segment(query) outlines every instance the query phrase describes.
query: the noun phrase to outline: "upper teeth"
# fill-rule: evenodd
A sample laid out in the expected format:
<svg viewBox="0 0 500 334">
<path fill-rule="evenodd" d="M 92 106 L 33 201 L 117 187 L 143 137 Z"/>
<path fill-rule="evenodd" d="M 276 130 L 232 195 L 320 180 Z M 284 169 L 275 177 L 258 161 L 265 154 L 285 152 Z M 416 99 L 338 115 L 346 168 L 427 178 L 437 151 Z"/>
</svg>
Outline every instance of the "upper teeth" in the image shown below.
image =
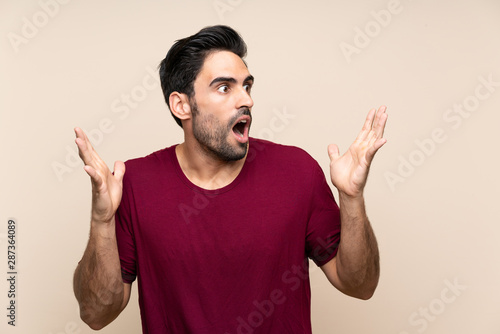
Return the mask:
<svg viewBox="0 0 500 334">
<path fill-rule="evenodd" d="M 246 120 L 241 120 L 240 123 L 246 123 L 248 121 Z"/>
</svg>

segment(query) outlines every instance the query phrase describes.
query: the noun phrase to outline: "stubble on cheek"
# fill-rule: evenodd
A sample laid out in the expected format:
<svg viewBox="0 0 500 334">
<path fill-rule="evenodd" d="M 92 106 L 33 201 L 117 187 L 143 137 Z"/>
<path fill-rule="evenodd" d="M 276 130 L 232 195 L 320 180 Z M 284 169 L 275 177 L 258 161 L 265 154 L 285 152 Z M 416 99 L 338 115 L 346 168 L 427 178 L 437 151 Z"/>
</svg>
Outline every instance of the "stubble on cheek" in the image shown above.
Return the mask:
<svg viewBox="0 0 500 334">
<path fill-rule="evenodd" d="M 228 125 L 223 125 L 215 116 L 210 114 L 201 116 L 199 114 L 193 117 L 193 134 L 205 151 L 224 161 L 233 161 L 242 159 L 246 155 L 247 145 L 245 144 L 239 143 L 237 148 L 233 147 L 228 137 L 232 131 L 231 124 L 232 126 L 231 120 Z"/>
</svg>

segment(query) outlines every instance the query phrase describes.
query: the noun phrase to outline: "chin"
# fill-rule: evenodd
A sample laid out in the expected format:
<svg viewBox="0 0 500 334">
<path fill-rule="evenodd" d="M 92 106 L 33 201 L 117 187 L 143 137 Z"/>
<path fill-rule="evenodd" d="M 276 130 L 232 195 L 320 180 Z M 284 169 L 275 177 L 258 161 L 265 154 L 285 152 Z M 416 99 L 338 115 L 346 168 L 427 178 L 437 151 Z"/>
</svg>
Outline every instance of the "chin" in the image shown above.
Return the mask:
<svg viewBox="0 0 500 334">
<path fill-rule="evenodd" d="M 223 149 L 218 152 L 218 155 L 221 160 L 229 162 L 232 161 L 238 161 L 242 159 L 246 156 L 248 147 L 248 143 L 239 143 L 238 142 L 237 147 Z"/>
</svg>

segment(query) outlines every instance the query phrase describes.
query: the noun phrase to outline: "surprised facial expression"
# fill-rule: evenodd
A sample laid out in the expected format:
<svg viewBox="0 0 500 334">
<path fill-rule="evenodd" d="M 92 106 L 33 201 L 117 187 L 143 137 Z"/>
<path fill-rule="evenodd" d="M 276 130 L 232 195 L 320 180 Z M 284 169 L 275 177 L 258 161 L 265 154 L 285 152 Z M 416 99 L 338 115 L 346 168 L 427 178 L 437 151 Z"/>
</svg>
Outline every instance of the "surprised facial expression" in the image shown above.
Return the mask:
<svg viewBox="0 0 500 334">
<path fill-rule="evenodd" d="M 207 56 L 202 68 L 194 83 L 195 94 L 190 100 L 190 104 L 192 116 L 192 131 L 194 137 L 204 151 L 218 160 L 227 161 L 241 160 L 246 154 L 248 146 L 249 131 L 252 119 L 251 112 L 253 101 L 250 95 L 253 79 L 242 59 L 234 53 L 226 51 L 216 51 Z"/>
</svg>

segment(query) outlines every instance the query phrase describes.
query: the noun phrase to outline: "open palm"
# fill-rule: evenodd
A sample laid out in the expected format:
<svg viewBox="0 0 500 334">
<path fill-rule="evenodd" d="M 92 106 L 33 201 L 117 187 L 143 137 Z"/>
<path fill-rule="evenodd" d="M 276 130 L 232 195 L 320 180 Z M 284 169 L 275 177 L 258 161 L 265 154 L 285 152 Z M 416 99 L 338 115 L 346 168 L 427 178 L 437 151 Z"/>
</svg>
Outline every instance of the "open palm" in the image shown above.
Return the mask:
<svg viewBox="0 0 500 334">
<path fill-rule="evenodd" d="M 332 182 L 338 191 L 350 196 L 357 196 L 362 195 L 367 178 L 372 159 L 377 151 L 381 147 L 386 143 L 386 139 L 382 138 L 387 119 L 386 106 L 381 106 L 378 110 L 374 109 L 370 110 L 361 131 L 354 142 L 344 154 L 340 156 L 338 146 L 334 144 L 328 145 L 328 151 L 330 159 L 330 173 Z"/>
<path fill-rule="evenodd" d="M 75 140 L 79 150 L 79 154 L 85 165 L 84 169 L 91 178 L 92 188 L 92 220 L 95 222 L 109 223 L 113 218 L 120 203 L 122 192 L 122 181 L 125 171 L 125 166 L 123 162 L 119 161 L 115 162 L 113 174 L 94 149 L 85 133 L 79 128 L 75 128 L 75 132 L 77 137 Z"/>
</svg>

